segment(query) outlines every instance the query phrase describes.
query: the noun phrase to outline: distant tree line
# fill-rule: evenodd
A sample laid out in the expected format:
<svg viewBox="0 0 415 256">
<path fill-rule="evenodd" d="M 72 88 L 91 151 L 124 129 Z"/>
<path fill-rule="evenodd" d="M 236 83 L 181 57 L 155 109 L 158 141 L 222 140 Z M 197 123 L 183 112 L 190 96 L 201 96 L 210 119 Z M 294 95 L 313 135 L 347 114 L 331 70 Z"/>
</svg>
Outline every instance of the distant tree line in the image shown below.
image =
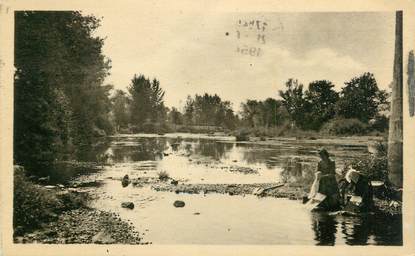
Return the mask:
<svg viewBox="0 0 415 256">
<path fill-rule="evenodd" d="M 207 94 L 202 95 L 188 96 L 183 110 L 181 111 L 174 107 L 170 109 L 165 107 L 163 98 L 165 93 L 160 86 L 160 82 L 155 78 L 151 80 L 140 73 L 140 75 L 134 75 L 128 88 L 128 93 L 121 90 L 117 90 L 112 98 L 114 119 L 118 132 L 126 129 L 134 132 L 147 132 L 168 131 L 172 128 L 179 126 L 209 126 L 220 127 L 228 129 L 234 129 L 238 119 L 234 113 L 230 102 L 221 100 L 220 96 Z"/>
<path fill-rule="evenodd" d="M 282 99 L 282 103 L 288 112 L 293 125 L 304 130 L 318 130 L 331 120 L 341 120 L 348 119 L 355 123 L 360 123 L 363 125 L 369 125 L 380 131 L 387 129 L 388 121 L 387 122 L 386 112 L 389 108 L 389 104 L 388 100 L 389 94 L 384 90 L 379 89 L 373 74 L 369 73 L 365 73 L 360 76 L 353 78 L 349 81 L 345 82 L 345 85 L 339 93 L 334 90 L 334 86 L 330 81 L 322 80 L 310 82 L 307 91 L 303 87 L 297 80 L 291 79 L 287 81 L 285 90 L 280 90 L 279 94 Z"/>
<path fill-rule="evenodd" d="M 334 88 L 334 84 L 326 80 L 312 81 L 306 89 L 298 80 L 290 79 L 285 83 L 285 89 L 278 91 L 280 99 L 268 98 L 264 100 L 248 100 L 242 103 L 239 113 L 235 113 L 230 102 L 223 100 L 216 94 L 212 95 L 208 94 L 188 96 L 183 109 L 165 107 L 163 97 L 165 93 L 157 79 L 150 80 L 143 75 L 134 75 L 127 93 L 119 90 L 115 94 L 112 100 L 114 107 L 114 115 L 117 127 L 132 130 L 136 132 L 175 131 L 184 127 L 215 127 L 219 129 L 232 130 L 239 128 L 261 128 L 286 127 L 290 129 L 312 130 L 317 131 L 324 129 L 336 133 L 364 133 L 371 129 L 382 132 L 386 130 L 388 126 L 387 112 L 389 105 L 387 92 L 379 89 L 373 74 L 365 73 L 346 82 L 344 87 L 338 93 Z"/>
</svg>

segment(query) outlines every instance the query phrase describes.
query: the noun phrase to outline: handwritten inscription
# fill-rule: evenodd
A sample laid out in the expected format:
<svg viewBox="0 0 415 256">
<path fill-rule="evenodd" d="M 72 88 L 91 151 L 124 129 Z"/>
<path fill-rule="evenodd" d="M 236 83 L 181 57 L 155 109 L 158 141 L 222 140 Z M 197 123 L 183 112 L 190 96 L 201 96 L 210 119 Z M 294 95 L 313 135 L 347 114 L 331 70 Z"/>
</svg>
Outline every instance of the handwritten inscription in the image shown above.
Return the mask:
<svg viewBox="0 0 415 256">
<path fill-rule="evenodd" d="M 260 57 L 263 52 L 261 46 L 267 43 L 266 33 L 269 25 L 267 21 L 259 19 L 239 19 L 236 23 L 236 37 L 238 41 L 238 44 L 236 48 L 236 52 L 243 55 L 247 55 L 255 57 Z"/>
</svg>

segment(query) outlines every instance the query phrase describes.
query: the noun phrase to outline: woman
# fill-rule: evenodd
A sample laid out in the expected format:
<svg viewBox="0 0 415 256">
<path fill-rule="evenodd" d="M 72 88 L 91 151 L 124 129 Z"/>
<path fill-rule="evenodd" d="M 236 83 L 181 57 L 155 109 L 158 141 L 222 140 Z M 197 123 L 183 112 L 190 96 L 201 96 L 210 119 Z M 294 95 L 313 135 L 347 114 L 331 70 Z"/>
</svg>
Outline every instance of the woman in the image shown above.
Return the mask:
<svg viewBox="0 0 415 256">
<path fill-rule="evenodd" d="M 364 212 L 370 210 L 373 205 L 373 192 L 372 188 L 371 183 L 367 177 L 359 172 L 350 167 L 345 176 L 343 184 L 341 187 L 342 200 L 345 206 L 344 209 L 351 212 Z"/>
<path fill-rule="evenodd" d="M 329 154 L 324 148 L 319 151 L 319 155 L 321 159 L 318 164 L 316 173 L 315 174 L 315 179 L 310 190 L 309 199 L 314 199 L 318 194 L 326 196 L 319 205 L 318 203 L 318 208 L 324 210 L 330 211 L 334 210 L 338 210 L 340 206 L 340 196 L 337 181 L 335 177 L 335 162 L 331 160 Z"/>
</svg>

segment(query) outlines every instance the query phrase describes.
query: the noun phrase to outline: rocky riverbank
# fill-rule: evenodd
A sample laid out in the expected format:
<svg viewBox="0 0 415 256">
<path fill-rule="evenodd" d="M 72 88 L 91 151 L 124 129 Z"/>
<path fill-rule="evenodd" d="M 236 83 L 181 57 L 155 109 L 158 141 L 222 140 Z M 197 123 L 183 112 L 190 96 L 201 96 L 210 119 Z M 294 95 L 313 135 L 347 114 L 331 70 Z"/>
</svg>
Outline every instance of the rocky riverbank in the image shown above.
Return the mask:
<svg viewBox="0 0 415 256">
<path fill-rule="evenodd" d="M 151 186 L 151 188 L 157 191 L 165 191 L 179 193 L 199 194 L 216 193 L 234 195 L 257 195 L 263 197 L 288 198 L 295 200 L 300 199 L 307 194 L 301 187 L 297 187 L 291 186 L 287 184 L 275 183 L 241 184 L 187 184 L 185 183 L 176 185 L 169 183 L 156 183 Z"/>
<path fill-rule="evenodd" d="M 117 214 L 86 208 L 63 212 L 56 220 L 44 224 L 38 229 L 33 232 L 14 237 L 14 243 L 39 243 L 62 244 L 85 244 L 89 243 L 106 244 L 112 244 L 116 243 L 125 244 L 149 244 L 142 241 L 140 235 L 129 222 L 122 220 Z"/>
<path fill-rule="evenodd" d="M 116 243 L 125 244 L 148 244 L 143 242 L 139 232 L 134 229 L 133 225 L 127 221 L 120 218 L 117 214 L 109 212 L 101 211 L 88 207 L 91 196 L 91 187 L 96 186 L 96 182 L 88 182 L 84 184 L 72 184 L 76 186 L 53 185 L 39 184 L 43 182 L 43 178 L 39 178 L 39 182 L 33 182 L 25 175 L 25 171 L 21 166 L 16 166 L 14 170 L 14 230 L 13 237 L 15 243 L 51 243 L 68 244 L 87 243 L 110 244 Z"/>
</svg>

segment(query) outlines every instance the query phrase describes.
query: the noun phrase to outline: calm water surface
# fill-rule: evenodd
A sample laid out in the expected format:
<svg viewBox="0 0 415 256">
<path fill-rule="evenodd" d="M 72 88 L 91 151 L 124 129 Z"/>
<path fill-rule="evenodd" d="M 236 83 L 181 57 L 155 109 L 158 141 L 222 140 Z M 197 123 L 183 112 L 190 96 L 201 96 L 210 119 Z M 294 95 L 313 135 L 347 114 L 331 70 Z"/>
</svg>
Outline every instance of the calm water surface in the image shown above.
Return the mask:
<svg viewBox="0 0 415 256">
<path fill-rule="evenodd" d="M 377 245 L 398 245 L 402 243 L 401 226 L 401 217 L 369 216 L 354 217 L 332 216 L 322 213 L 312 213 L 306 210 L 299 201 L 271 198 L 260 198 L 253 196 L 232 196 L 220 194 L 178 194 L 167 192 L 157 192 L 148 187 L 122 187 L 119 179 L 128 174 L 130 178 L 147 176 L 156 178 L 158 171 L 167 171 L 172 178 L 189 183 L 262 183 L 277 182 L 281 180 L 280 174 L 290 161 L 299 162 L 302 166 L 317 164 L 316 151 L 322 146 L 326 147 L 336 161 L 338 168 L 351 159 L 367 154 L 371 144 L 367 141 L 356 141 L 344 140 L 344 143 L 287 140 L 273 141 L 272 145 L 260 145 L 249 143 L 235 143 L 231 137 L 212 137 L 196 135 L 169 134 L 164 136 L 150 135 L 130 135 L 114 137 L 109 144 L 92 155 L 98 158 L 104 157 L 111 165 L 105 166 L 104 170 L 97 173 L 78 177 L 83 180 L 94 179 L 102 184 L 94 189 L 97 198 L 93 203 L 94 207 L 119 213 L 122 218 L 130 221 L 143 234 L 144 240 L 159 244 L 299 244 L 330 245 L 339 244 L 362 245 L 370 244 Z M 120 204 L 125 201 L 132 201 L 136 205 L 133 210 L 121 208 Z M 183 200 L 186 204 L 184 208 L 175 208 L 172 203 L 176 200 Z M 246 174 L 236 171 L 240 168 L 251 168 L 255 173 Z"/>
</svg>

